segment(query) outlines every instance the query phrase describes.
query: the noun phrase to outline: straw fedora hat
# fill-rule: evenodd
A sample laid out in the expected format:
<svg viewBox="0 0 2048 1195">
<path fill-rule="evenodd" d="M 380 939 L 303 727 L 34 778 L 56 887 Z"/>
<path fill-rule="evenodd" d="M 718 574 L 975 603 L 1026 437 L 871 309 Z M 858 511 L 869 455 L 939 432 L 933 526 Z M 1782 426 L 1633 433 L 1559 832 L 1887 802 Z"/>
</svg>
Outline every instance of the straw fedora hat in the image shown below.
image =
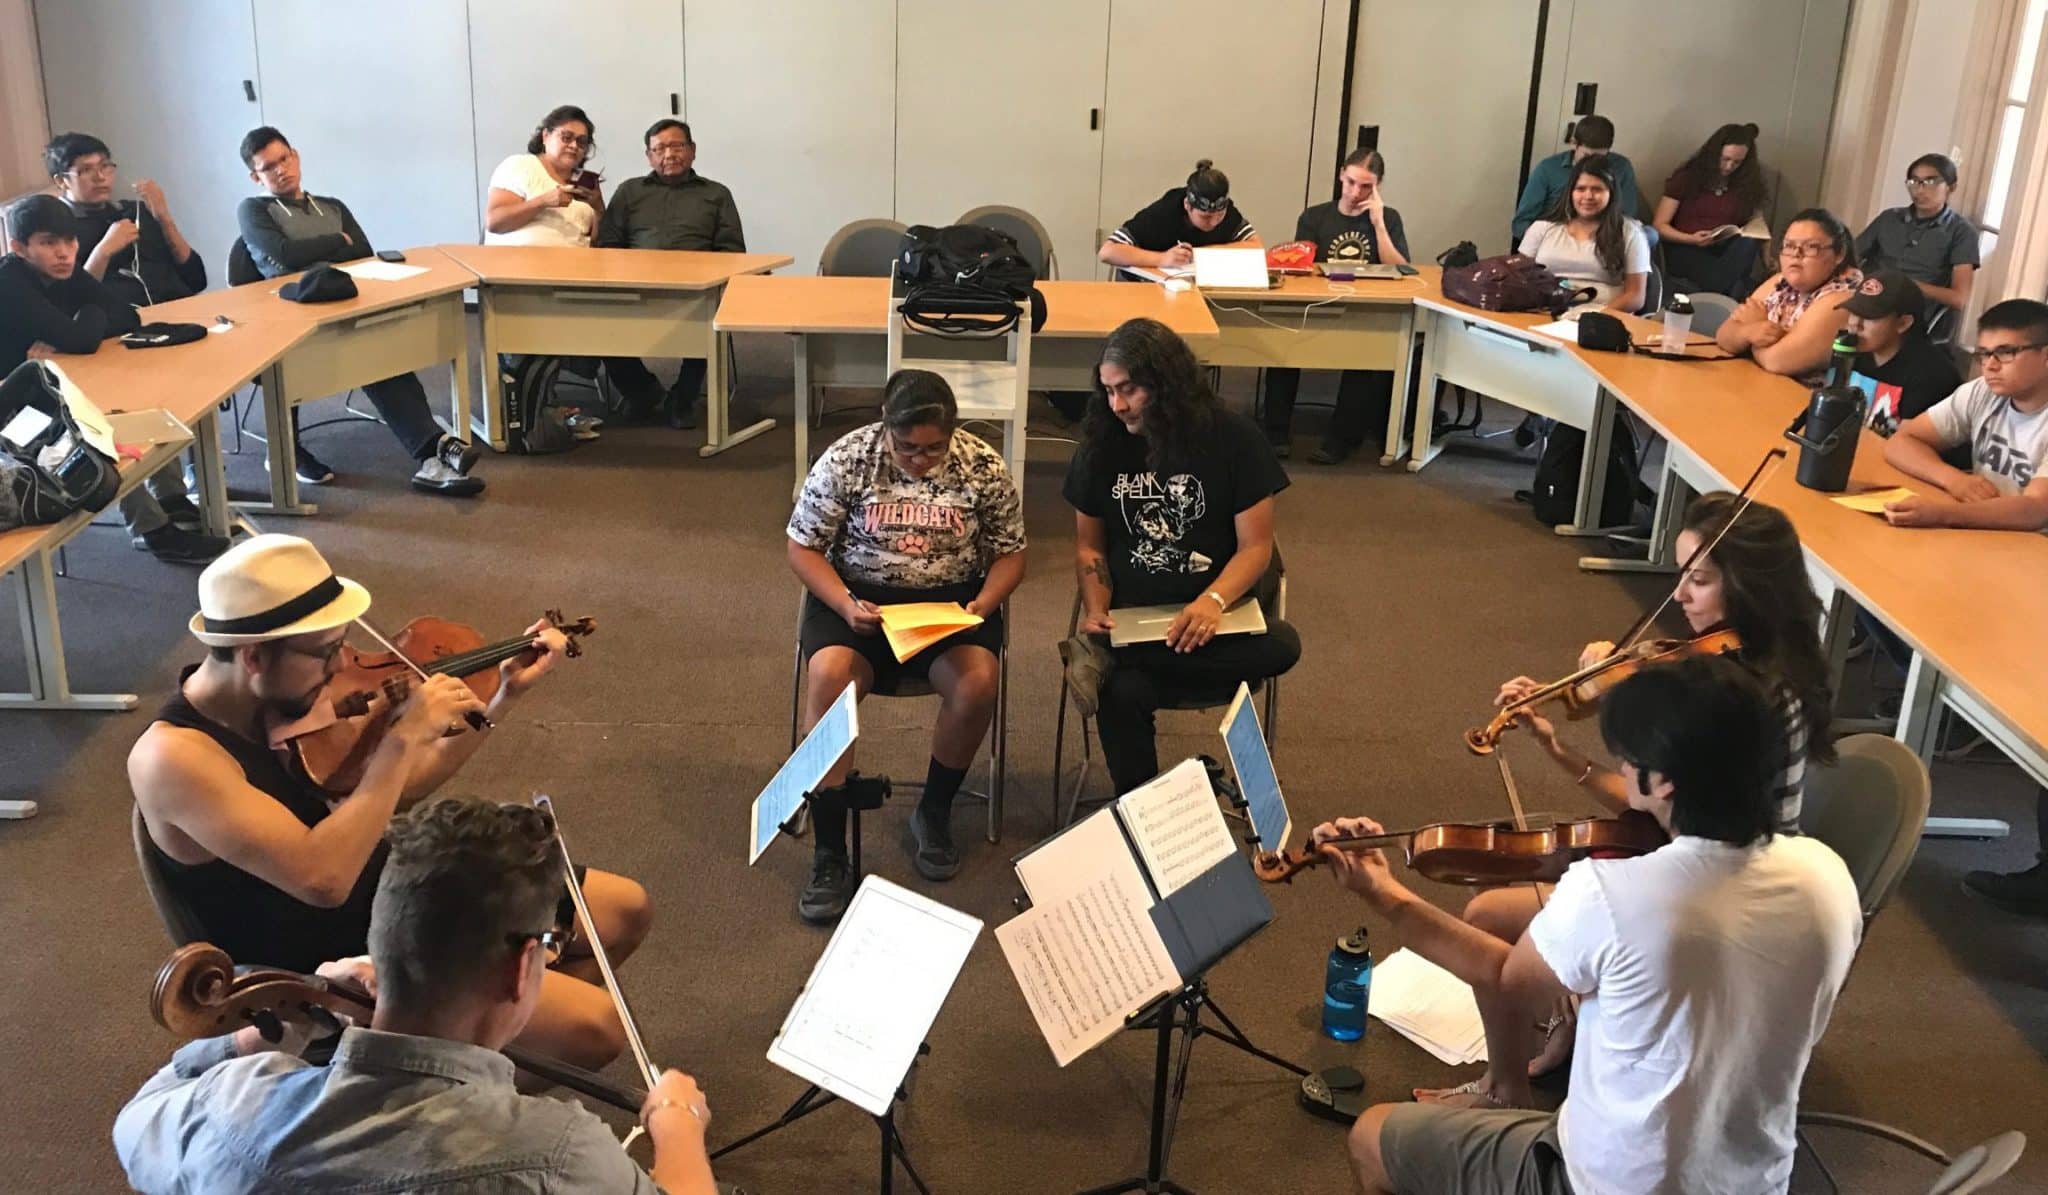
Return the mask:
<svg viewBox="0 0 2048 1195">
<path fill-rule="evenodd" d="M 189 621 L 190 633 L 209 646 L 236 646 L 331 629 L 351 622 L 369 608 L 369 592 L 354 581 L 336 576 L 316 547 L 303 538 L 280 534 L 261 534 L 238 543 L 205 568 L 198 583 L 200 609 Z"/>
</svg>

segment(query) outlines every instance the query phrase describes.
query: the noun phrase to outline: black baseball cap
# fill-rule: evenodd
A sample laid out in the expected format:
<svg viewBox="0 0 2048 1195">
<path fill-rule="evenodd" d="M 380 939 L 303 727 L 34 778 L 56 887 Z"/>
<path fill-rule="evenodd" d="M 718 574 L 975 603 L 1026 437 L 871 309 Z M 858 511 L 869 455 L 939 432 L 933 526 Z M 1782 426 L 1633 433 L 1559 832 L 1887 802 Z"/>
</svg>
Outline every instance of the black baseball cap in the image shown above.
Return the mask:
<svg viewBox="0 0 2048 1195">
<path fill-rule="evenodd" d="M 1866 275 L 1853 296 L 1841 306 L 1844 311 L 1865 318 L 1884 318 L 1901 315 L 1920 316 L 1924 309 L 1924 296 L 1917 284 L 1902 271 L 1888 268 L 1874 271 Z"/>
</svg>

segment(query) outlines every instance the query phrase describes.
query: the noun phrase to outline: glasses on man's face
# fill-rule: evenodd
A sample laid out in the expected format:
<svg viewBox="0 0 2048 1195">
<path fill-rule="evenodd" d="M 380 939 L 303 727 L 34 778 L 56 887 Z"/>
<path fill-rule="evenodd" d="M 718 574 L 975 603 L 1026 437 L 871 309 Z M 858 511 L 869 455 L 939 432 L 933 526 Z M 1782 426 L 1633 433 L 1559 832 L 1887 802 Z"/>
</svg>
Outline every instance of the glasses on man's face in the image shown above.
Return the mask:
<svg viewBox="0 0 2048 1195">
<path fill-rule="evenodd" d="M 568 945 L 575 938 L 573 929 L 556 928 L 551 930 L 525 933 L 511 933 L 506 936 L 507 944 L 516 949 L 522 949 L 528 941 L 539 941 L 546 964 L 551 966 L 560 960 Z"/>
<path fill-rule="evenodd" d="M 1912 189 L 1919 190 L 1931 189 L 1944 185 L 1946 180 L 1938 176 L 1909 176 L 1905 181 L 1907 186 Z"/>
<path fill-rule="evenodd" d="M 936 460 L 942 458 L 948 450 L 950 437 L 927 445 L 912 444 L 899 440 L 892 431 L 888 437 L 891 450 L 899 456 L 908 459 L 919 459 Z"/>
<path fill-rule="evenodd" d="M 1781 245 L 1781 255 L 1785 257 L 1803 258 L 1816 256 L 1834 249 L 1832 242 L 1797 242 L 1787 241 Z"/>
<path fill-rule="evenodd" d="M 2022 345 L 2001 345 L 1988 348 L 1980 347 L 1968 350 L 1967 355 L 1974 362 L 1981 365 L 1988 360 L 1994 360 L 2002 366 L 2011 364 L 2022 352 L 2048 347 L 2048 344 L 2035 343 Z"/>
<path fill-rule="evenodd" d="M 657 142 L 648 146 L 647 151 L 650 156 L 658 156 L 679 155 L 695 147 L 693 142 L 682 141 L 680 142 Z"/>
<path fill-rule="evenodd" d="M 117 169 L 117 164 L 110 161 L 100 163 L 75 165 L 71 170 L 65 172 L 68 176 L 78 178 L 103 178 L 113 176 Z"/>
<path fill-rule="evenodd" d="M 258 164 L 254 169 L 257 174 L 266 178 L 274 176 L 296 157 L 296 150 L 289 150 L 277 158 L 267 163 Z"/>
</svg>

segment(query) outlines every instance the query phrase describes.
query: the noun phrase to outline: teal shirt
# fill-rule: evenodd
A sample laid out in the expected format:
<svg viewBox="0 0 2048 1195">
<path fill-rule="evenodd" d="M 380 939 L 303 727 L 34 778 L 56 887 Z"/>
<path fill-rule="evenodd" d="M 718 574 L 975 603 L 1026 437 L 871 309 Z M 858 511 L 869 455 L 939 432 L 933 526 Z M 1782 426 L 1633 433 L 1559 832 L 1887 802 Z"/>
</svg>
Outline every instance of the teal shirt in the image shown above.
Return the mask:
<svg viewBox="0 0 2048 1195">
<path fill-rule="evenodd" d="M 1531 224 L 1545 217 L 1563 193 L 1573 164 L 1571 149 L 1541 159 L 1530 174 L 1513 215 L 1511 245 L 1518 245 Z M 1615 172 L 1616 196 L 1624 215 L 1641 220 L 1640 204 L 1635 171 L 1627 156 L 1610 152 L 1608 156 Z"/>
</svg>

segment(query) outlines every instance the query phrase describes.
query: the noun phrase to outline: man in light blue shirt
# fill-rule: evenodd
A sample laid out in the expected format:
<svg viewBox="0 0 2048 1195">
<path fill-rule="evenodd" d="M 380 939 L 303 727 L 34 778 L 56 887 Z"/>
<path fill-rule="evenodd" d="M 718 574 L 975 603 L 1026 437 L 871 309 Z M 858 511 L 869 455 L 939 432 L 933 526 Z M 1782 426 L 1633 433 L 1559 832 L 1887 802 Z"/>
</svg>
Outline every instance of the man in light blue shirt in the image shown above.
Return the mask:
<svg viewBox="0 0 2048 1195">
<path fill-rule="evenodd" d="M 1571 166 L 1583 158 L 1596 153 L 1608 155 L 1616 181 L 1613 198 L 1624 215 L 1637 220 L 1642 216 L 1635 172 L 1630 159 L 1612 150 L 1615 135 L 1612 122 L 1603 116 L 1589 115 L 1578 119 L 1568 135 L 1568 150 L 1541 159 L 1531 171 L 1513 215 L 1511 245 L 1519 245 L 1531 224 L 1544 217 L 1556 205 L 1566 186 Z"/>
<path fill-rule="evenodd" d="M 265 1041 L 254 1027 L 188 1044 L 141 1088 L 115 1120 L 113 1141 L 130 1183 L 142 1192 L 293 1190 L 433 1189 L 443 1193 L 583 1190 L 708 1195 L 716 1190 L 704 1143 L 710 1112 L 693 1078 L 667 1070 L 640 1110 L 655 1149 L 652 1178 L 629 1159 L 603 1121 L 579 1104 L 518 1093 L 511 1061 L 498 1051 L 523 1029 L 538 1000 L 548 957 L 567 941 L 562 864 L 550 817 L 533 807 L 441 799 L 392 822 L 389 859 L 376 890 L 369 941 L 374 970 L 352 961 L 378 998 L 370 1027 L 345 1029 L 329 1066 L 316 1066 Z"/>
</svg>

